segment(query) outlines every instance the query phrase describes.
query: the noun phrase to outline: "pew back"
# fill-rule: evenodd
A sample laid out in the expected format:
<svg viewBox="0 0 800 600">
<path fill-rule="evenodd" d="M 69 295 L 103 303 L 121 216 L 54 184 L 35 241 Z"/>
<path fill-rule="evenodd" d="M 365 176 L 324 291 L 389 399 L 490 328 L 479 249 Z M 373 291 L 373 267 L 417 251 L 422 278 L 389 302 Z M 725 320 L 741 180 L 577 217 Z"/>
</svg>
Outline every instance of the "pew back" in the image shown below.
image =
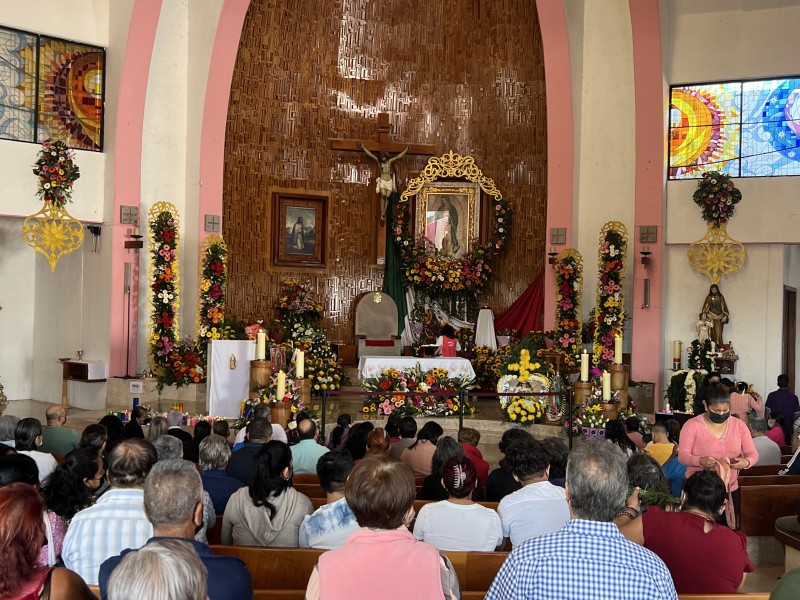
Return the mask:
<svg viewBox="0 0 800 600">
<path fill-rule="evenodd" d="M 796 504 L 800 496 L 800 484 L 792 484 L 788 485 L 749 485 L 740 487 L 741 497 L 741 510 L 740 523 L 741 529 L 747 536 L 770 536 L 774 535 L 775 520 L 779 517 L 796 514 Z"/>
<path fill-rule="evenodd" d="M 738 481 L 740 486 L 759 485 L 779 485 L 800 484 L 800 475 L 763 475 L 759 476 L 739 476 Z"/>
<path fill-rule="evenodd" d="M 757 465 L 741 471 L 739 476 L 750 476 L 773 475 L 777 475 L 779 471 L 787 467 L 783 464 L 776 465 Z"/>
</svg>

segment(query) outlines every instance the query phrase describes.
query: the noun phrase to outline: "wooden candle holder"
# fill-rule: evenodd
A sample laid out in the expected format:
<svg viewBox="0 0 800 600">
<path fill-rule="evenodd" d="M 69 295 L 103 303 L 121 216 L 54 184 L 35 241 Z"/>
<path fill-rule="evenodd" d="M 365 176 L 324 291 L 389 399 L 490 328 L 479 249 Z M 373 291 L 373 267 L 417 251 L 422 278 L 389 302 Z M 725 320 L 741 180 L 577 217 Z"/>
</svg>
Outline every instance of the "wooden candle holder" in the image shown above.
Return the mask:
<svg viewBox="0 0 800 600">
<path fill-rule="evenodd" d="M 274 366 L 270 360 L 250 360 L 250 379 L 251 383 L 260 387 L 270 387 L 272 376 L 274 372 Z"/>
<path fill-rule="evenodd" d="M 311 401 L 311 390 L 310 379 L 305 379 L 295 380 L 300 403 L 301 401 L 305 406 L 309 406 Z"/>
<path fill-rule="evenodd" d="M 620 409 L 625 409 L 628 405 L 628 388 L 630 376 L 630 369 L 629 365 L 622 365 L 612 364 L 609 368 L 612 392 L 618 392 L 619 398 L 619 405 Z"/>
<path fill-rule="evenodd" d="M 591 382 L 575 381 L 573 388 L 573 404 L 576 406 L 582 406 L 586 404 L 592 392 L 593 386 Z"/>
<path fill-rule="evenodd" d="M 271 423 L 277 424 L 286 429 L 291 418 L 291 402 L 279 402 L 273 401 L 269 403 L 271 411 L 270 418 Z"/>
</svg>

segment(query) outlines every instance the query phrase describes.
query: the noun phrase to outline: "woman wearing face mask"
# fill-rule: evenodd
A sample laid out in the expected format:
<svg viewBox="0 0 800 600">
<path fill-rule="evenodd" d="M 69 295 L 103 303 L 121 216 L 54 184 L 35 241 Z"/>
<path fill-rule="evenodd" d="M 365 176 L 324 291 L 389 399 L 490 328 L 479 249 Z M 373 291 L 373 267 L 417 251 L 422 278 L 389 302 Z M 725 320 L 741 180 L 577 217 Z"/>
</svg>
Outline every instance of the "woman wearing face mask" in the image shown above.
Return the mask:
<svg viewBox="0 0 800 600">
<path fill-rule="evenodd" d="M 720 385 L 709 386 L 706 399 L 706 412 L 687 421 L 680 432 L 679 462 L 687 467 L 686 478 L 701 470 L 713 470 L 721 477 L 731 495 L 736 513 L 739 512 L 738 474 L 740 470 L 748 468 L 758 460 L 758 454 L 746 423 L 738 418 L 730 418 L 730 398 L 728 390 Z M 729 525 L 733 526 L 731 514 L 728 520 Z"/>
</svg>

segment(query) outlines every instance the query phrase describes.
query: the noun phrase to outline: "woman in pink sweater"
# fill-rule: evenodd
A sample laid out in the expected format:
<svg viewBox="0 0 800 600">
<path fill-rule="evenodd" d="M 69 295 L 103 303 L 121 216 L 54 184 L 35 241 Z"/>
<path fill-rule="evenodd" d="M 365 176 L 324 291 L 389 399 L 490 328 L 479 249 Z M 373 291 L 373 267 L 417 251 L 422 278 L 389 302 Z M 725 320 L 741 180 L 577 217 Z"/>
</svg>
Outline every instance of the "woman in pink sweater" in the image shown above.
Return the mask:
<svg viewBox="0 0 800 600">
<path fill-rule="evenodd" d="M 758 454 L 746 423 L 739 418 L 730 418 L 731 412 L 729 390 L 718 384 L 709 386 L 706 399 L 706 412 L 691 419 L 684 424 L 680 435 L 679 462 L 687 467 L 686 474 L 687 479 L 694 473 L 704 469 L 725 473 L 729 472 L 726 484 L 731 493 L 735 511 L 739 513 L 738 471 L 749 467 L 758 460 Z"/>
</svg>

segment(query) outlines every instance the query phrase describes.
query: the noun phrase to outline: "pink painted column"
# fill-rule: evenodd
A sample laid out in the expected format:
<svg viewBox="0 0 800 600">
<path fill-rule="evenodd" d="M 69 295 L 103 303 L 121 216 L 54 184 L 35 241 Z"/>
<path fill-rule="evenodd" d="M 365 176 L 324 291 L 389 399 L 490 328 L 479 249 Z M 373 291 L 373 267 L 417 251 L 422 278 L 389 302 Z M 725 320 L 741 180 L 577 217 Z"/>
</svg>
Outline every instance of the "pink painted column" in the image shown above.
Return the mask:
<svg viewBox="0 0 800 600">
<path fill-rule="evenodd" d="M 128 237 L 132 226 L 119 224 L 120 206 L 125 205 L 140 206 L 142 137 L 145 103 L 152 52 L 162 4 L 162 0 L 136 0 L 132 12 L 121 78 L 115 131 L 114 190 L 114 207 L 111 240 L 111 303 L 109 376 L 125 375 L 126 361 L 130 363 L 131 374 L 135 373 L 136 367 L 138 324 L 138 252 L 124 248 L 124 242 Z M 130 331 L 127 324 L 127 298 L 124 291 L 125 263 L 132 263 Z M 140 227 L 146 243 L 147 216 L 140 213 Z M 130 335 L 130 347 L 126 357 L 128 337 Z"/>
<path fill-rule="evenodd" d="M 209 214 L 223 215 L 223 185 L 225 136 L 232 79 L 243 25 L 251 0 L 225 0 L 218 24 L 210 63 L 205 96 L 201 137 L 200 160 L 200 178 L 202 182 L 199 197 L 198 239 L 200 243 L 209 235 L 204 229 L 204 215 Z"/>
<path fill-rule="evenodd" d="M 551 228 L 566 228 L 566 246 L 556 246 L 556 252 L 572 246 L 573 188 L 573 123 L 572 88 L 568 31 L 562 0 L 536 0 L 536 5 L 544 49 L 547 119 L 548 128 L 547 139 L 548 172 L 545 258 L 544 309 L 544 329 L 553 329 L 555 302 L 553 270 L 548 263 L 548 256 Z"/>
<path fill-rule="evenodd" d="M 632 29 L 635 88 L 636 135 L 636 170 L 634 230 L 629 252 L 629 260 L 633 261 L 633 322 L 631 379 L 656 383 L 656 411 L 658 406 L 663 363 L 662 324 L 662 277 L 664 250 L 664 214 L 665 148 L 664 112 L 665 108 L 658 0 L 629 0 Z M 650 266 L 641 265 L 639 228 L 644 225 L 657 226 L 658 243 L 650 245 Z M 644 281 L 650 279 L 650 308 L 642 308 L 644 297 Z"/>
</svg>

